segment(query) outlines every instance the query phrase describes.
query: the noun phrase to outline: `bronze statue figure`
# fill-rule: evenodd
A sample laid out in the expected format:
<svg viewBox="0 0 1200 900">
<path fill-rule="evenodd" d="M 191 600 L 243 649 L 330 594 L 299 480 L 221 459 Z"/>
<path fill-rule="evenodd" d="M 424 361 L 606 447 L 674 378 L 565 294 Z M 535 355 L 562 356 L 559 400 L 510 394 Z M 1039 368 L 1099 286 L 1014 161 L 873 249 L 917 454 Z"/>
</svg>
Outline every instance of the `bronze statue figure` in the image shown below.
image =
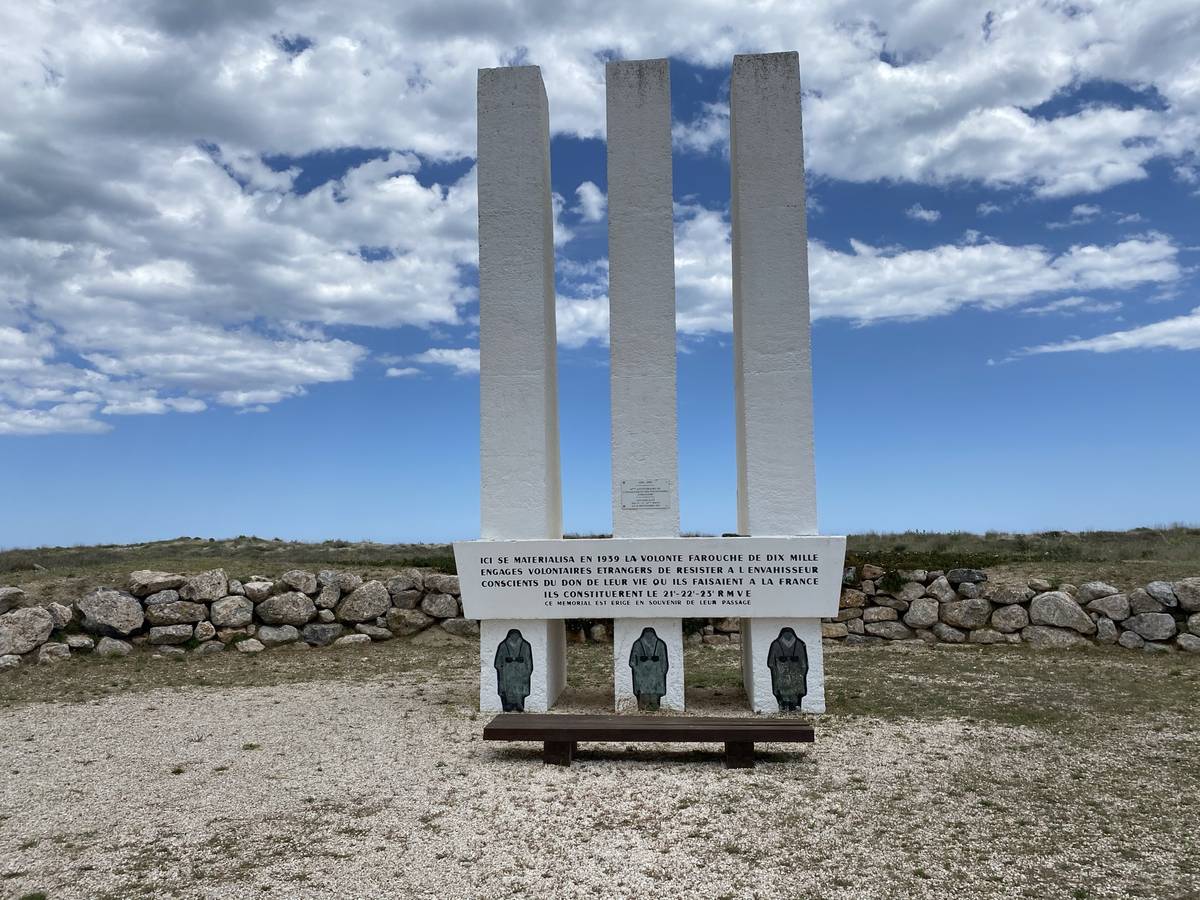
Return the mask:
<svg viewBox="0 0 1200 900">
<path fill-rule="evenodd" d="M 653 628 L 647 626 L 631 648 L 629 663 L 632 670 L 632 680 L 633 692 L 637 698 L 639 710 L 659 710 L 662 696 L 666 694 L 666 676 L 669 669 L 669 663 L 666 643 L 659 637 Z"/>
<path fill-rule="evenodd" d="M 767 664 L 771 673 L 772 691 L 782 711 L 794 711 L 798 709 L 807 691 L 808 660 L 806 646 L 791 627 L 784 627 L 769 648 Z"/>
<path fill-rule="evenodd" d="M 523 712 L 525 701 L 531 691 L 530 681 L 533 668 L 532 647 L 518 629 L 510 629 L 505 639 L 500 642 L 497 648 L 494 664 L 497 674 L 497 689 L 504 712 Z"/>
</svg>

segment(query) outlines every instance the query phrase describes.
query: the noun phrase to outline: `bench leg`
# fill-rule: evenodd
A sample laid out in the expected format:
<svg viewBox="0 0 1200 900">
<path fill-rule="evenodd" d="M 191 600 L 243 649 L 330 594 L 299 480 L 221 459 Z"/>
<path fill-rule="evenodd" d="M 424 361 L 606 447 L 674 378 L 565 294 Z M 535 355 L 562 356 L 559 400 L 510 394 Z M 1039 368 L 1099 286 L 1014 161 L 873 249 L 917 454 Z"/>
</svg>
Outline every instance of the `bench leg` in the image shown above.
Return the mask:
<svg viewBox="0 0 1200 900">
<path fill-rule="evenodd" d="M 552 741 L 544 741 L 543 746 L 543 763 L 564 766 L 570 766 L 576 745 L 574 742 Z"/>
<path fill-rule="evenodd" d="M 755 764 L 753 742 L 745 741 L 726 741 L 724 759 L 726 768 L 753 768 Z"/>
</svg>

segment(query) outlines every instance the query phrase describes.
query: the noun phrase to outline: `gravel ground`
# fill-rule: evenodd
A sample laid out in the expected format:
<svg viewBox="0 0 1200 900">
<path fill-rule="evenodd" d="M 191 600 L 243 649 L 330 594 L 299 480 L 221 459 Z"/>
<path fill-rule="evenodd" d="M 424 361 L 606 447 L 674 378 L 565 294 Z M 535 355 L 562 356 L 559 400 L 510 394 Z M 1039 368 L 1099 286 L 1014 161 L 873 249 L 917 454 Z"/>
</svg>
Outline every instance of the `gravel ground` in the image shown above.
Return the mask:
<svg viewBox="0 0 1200 900">
<path fill-rule="evenodd" d="M 1194 716 L 1200 667 L 1179 655 L 1126 662 L 1105 652 L 1039 654 L 992 648 L 947 651 L 921 647 L 829 648 L 830 713 L 818 721 L 817 743 L 804 749 L 765 744 L 755 770 L 724 770 L 717 746 L 669 750 L 586 744 L 572 768 L 543 766 L 536 746 L 483 744 L 475 700 L 474 647 L 397 642 L 358 650 L 267 654 L 257 659 L 73 661 L 59 669 L 0 675 L 0 896 L 95 897 L 687 897 L 1200 897 L 1199 731 Z M 689 653 L 689 703 L 694 714 L 739 714 L 736 651 L 703 648 Z M 572 647 L 572 681 L 562 711 L 603 709 L 610 648 Z"/>
</svg>

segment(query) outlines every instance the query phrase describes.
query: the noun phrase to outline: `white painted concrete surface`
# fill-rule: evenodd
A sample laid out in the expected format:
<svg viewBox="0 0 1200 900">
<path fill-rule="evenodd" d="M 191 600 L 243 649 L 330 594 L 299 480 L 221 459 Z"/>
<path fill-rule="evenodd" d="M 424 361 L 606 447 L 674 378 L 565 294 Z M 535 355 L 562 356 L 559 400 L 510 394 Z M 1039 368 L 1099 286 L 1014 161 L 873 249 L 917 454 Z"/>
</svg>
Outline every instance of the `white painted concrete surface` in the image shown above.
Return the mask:
<svg viewBox="0 0 1200 900">
<path fill-rule="evenodd" d="M 533 661 L 533 673 L 530 679 L 530 694 L 525 698 L 524 712 L 547 712 L 565 686 L 565 633 L 562 621 L 489 619 L 481 621 L 480 648 L 480 710 L 486 712 L 501 712 L 502 705 L 498 690 L 497 672 L 494 666 L 497 648 L 507 636 L 510 629 L 517 629 L 530 644 Z"/>
<path fill-rule="evenodd" d="M 736 55 L 731 80 L 732 243 L 733 257 L 739 533 L 759 535 L 817 533 L 813 456 L 812 393 L 805 196 L 798 60 L 796 53 Z"/>
<path fill-rule="evenodd" d="M 808 658 L 807 692 L 800 707 L 800 712 L 817 714 L 825 711 L 823 655 L 821 648 L 821 628 L 819 619 L 793 619 L 758 618 L 741 620 L 741 635 L 744 672 L 750 672 L 746 684 L 747 696 L 755 713 L 775 714 L 781 711 L 772 689 L 771 673 L 767 665 L 767 658 L 770 646 L 784 627 L 791 627 L 804 643 Z"/>
<path fill-rule="evenodd" d="M 478 76 L 478 200 L 480 259 L 481 536 L 485 539 L 561 538 L 561 491 L 557 412 L 556 348 L 553 219 L 551 200 L 548 107 L 540 70 L 533 66 L 481 69 Z M 565 643 L 562 621 L 525 622 L 521 630 L 535 647 L 534 690 L 526 709 L 546 710 L 565 683 L 565 654 L 556 648 Z M 499 709 L 491 666 L 497 640 L 490 640 L 498 625 L 486 621 L 481 628 L 481 694 L 481 709 Z M 484 705 L 489 693 L 495 705 Z"/>
<path fill-rule="evenodd" d="M 666 694 L 661 697 L 660 708 L 664 710 L 681 711 L 685 708 L 684 679 L 684 663 L 681 618 L 623 618 L 614 620 L 614 659 L 615 707 L 617 712 L 628 713 L 638 713 L 637 699 L 633 692 L 632 670 L 629 664 L 631 650 L 645 628 L 651 627 L 666 644 L 669 665 L 666 681 Z"/>
<path fill-rule="evenodd" d="M 614 538 L 674 537 L 679 534 L 676 389 L 676 348 L 670 93 L 669 67 L 666 59 L 608 62 L 606 68 L 612 448 L 612 509 Z M 629 646 L 648 623 L 617 620 L 614 626 L 614 676 L 616 709 L 636 709 L 628 667 Z M 672 666 L 668 673 L 668 687 L 676 678 L 678 690 L 663 698 L 663 708 L 683 709 L 682 619 L 661 619 L 653 627 L 671 649 Z M 662 503 L 648 508 L 628 508 L 623 483 L 634 479 L 669 484 Z"/>
<path fill-rule="evenodd" d="M 802 124 L 798 56 L 795 52 L 735 56 L 731 81 L 732 244 L 739 533 L 750 535 L 816 534 L 817 530 L 813 440 L 811 356 Z M 815 713 L 824 710 L 823 660 L 818 619 L 742 619 L 743 675 L 747 693 L 755 712 L 778 712 L 766 659 L 770 644 L 784 626 L 791 626 L 805 642 L 810 665 L 809 690 L 802 709 Z"/>
<path fill-rule="evenodd" d="M 610 332 L 612 429 L 613 537 L 675 537 L 679 530 L 676 403 L 676 346 L 669 68 L 666 60 L 609 62 L 606 66 Z M 621 486 L 622 479 L 667 479 L 672 487 L 664 509 L 622 509 Z"/>
</svg>

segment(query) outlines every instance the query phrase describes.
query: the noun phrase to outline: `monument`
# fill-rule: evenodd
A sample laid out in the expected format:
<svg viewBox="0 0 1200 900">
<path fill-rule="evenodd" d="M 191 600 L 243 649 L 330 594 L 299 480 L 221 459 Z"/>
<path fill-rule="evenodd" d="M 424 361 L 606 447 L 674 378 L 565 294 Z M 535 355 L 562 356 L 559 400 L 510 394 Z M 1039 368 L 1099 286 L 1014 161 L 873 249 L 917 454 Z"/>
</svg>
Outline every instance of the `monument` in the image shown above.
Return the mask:
<svg viewBox="0 0 1200 900">
<path fill-rule="evenodd" d="M 480 704 L 483 711 L 545 712 L 566 684 L 564 619 L 614 619 L 614 704 L 617 710 L 684 709 L 683 617 L 741 617 L 743 679 L 751 707 L 761 713 L 825 710 L 820 618 L 837 614 L 846 538 L 817 535 L 813 457 L 810 337 L 799 68 L 796 53 L 735 56 L 731 84 L 731 160 L 738 538 L 680 538 L 677 462 L 675 311 L 669 66 L 665 60 L 611 62 L 606 65 L 608 153 L 613 538 L 562 540 L 557 414 L 554 259 L 547 100 L 538 68 L 530 66 L 480 70 L 478 85 L 482 540 L 455 543 L 465 616 L 481 620 Z"/>
<path fill-rule="evenodd" d="M 607 62 L 606 81 L 608 197 L 610 381 L 612 433 L 612 529 L 614 538 L 676 537 L 679 533 L 679 504 L 677 475 L 676 348 L 670 93 L 669 67 L 666 60 Z M 634 680 L 637 670 L 625 666 L 646 627 L 651 627 L 677 665 L 665 671 L 665 689 L 652 708 L 684 709 L 682 618 L 615 618 L 613 629 L 615 707 L 618 711 L 645 707 Z"/>
</svg>

